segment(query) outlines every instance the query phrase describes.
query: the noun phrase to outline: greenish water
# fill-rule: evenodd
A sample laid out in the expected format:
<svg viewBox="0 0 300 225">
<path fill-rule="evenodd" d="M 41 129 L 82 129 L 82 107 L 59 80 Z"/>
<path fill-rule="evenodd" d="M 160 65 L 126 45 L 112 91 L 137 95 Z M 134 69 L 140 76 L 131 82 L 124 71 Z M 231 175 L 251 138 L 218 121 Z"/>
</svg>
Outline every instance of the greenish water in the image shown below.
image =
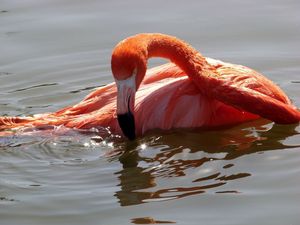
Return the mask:
<svg viewBox="0 0 300 225">
<path fill-rule="evenodd" d="M 166 133 L 154 132 L 131 143 L 110 137 L 105 129 L 99 132 L 57 129 L 48 132 L 38 131 L 33 135 L 25 135 L 0 138 L 0 225 L 67 224 L 157 224 L 172 223 L 187 225 L 197 224 L 212 225 L 296 225 L 300 223 L 300 165 L 300 125 L 277 125 L 261 119 L 232 127 L 215 131 L 190 131 L 178 130 Z M 110 54 L 115 44 L 127 36 L 142 32 L 161 32 L 177 36 L 189 42 L 206 56 L 249 66 L 259 71 L 277 83 L 290 97 L 296 106 L 300 106 L 299 78 L 300 68 L 300 28 L 299 1 L 213 1 L 209 2 L 191 1 L 106 1 L 30 1 L 1 0 L 0 8 L 0 115 L 24 115 L 54 111 L 62 107 L 78 102 L 94 88 L 113 81 L 110 70 Z M 151 60 L 150 65 L 159 65 L 162 60 Z"/>
</svg>

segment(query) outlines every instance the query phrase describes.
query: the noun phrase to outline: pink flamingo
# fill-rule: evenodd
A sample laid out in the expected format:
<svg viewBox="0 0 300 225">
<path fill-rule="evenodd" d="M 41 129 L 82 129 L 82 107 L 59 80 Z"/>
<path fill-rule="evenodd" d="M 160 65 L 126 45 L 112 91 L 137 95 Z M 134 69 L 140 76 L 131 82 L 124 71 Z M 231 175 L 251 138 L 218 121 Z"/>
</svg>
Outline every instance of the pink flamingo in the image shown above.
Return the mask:
<svg viewBox="0 0 300 225">
<path fill-rule="evenodd" d="M 261 117 L 283 124 L 296 123 L 300 121 L 300 113 L 280 88 L 262 75 L 255 71 L 244 66 L 227 63 L 204 57 L 187 43 L 174 37 L 162 34 L 139 34 L 121 41 L 115 48 L 112 55 L 111 66 L 115 82 L 99 88 L 87 96 L 84 100 L 77 104 L 52 113 L 41 114 L 30 117 L 0 117 L 0 130 L 24 127 L 36 127 L 46 125 L 62 125 L 72 128 L 89 129 L 95 127 L 109 127 L 114 134 L 123 134 L 130 140 L 135 139 L 136 135 L 141 135 L 150 130 L 157 129 L 168 130 L 174 128 L 185 128 L 202 127 L 209 128 L 235 124 Z M 147 70 L 147 60 L 151 57 L 161 57 L 169 59 L 173 62 Z"/>
</svg>

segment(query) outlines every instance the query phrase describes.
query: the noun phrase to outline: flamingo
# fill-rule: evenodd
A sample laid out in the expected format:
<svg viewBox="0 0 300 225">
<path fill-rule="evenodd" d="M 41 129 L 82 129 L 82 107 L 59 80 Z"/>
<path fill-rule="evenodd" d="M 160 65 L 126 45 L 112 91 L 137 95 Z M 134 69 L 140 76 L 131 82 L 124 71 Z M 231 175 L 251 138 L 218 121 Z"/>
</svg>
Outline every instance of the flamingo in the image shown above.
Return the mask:
<svg viewBox="0 0 300 225">
<path fill-rule="evenodd" d="M 109 127 L 112 133 L 126 136 L 130 141 L 150 130 L 158 129 L 167 130 L 174 128 L 215 128 L 244 122 L 262 117 L 280 124 L 298 123 L 300 119 L 300 113 L 281 89 L 271 81 L 257 72 L 244 66 L 232 64 L 209 58 L 204 57 L 187 43 L 175 37 L 157 33 L 144 33 L 129 37 L 118 44 L 113 51 L 111 61 L 111 67 L 115 82 L 99 88 L 91 93 L 84 99 L 76 105 L 67 107 L 56 112 L 40 114 L 29 117 L 0 117 L 0 129 L 5 136 L 9 129 L 24 127 L 58 126 L 63 125 L 70 128 L 88 129 L 100 127 Z M 147 70 L 147 62 L 150 57 L 162 57 L 168 59 L 172 62 Z"/>
</svg>

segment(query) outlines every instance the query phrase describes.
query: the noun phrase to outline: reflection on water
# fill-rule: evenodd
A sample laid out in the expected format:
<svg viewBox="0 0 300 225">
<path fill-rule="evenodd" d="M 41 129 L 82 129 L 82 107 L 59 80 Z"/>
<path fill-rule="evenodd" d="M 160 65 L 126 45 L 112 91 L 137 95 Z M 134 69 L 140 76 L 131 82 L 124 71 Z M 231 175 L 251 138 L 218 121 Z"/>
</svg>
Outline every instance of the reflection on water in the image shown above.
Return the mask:
<svg viewBox="0 0 300 225">
<path fill-rule="evenodd" d="M 119 146 L 123 153 L 119 158 L 123 168 L 119 171 L 115 173 L 120 181 L 119 186 L 122 189 L 115 194 L 122 206 L 132 205 L 155 201 L 171 200 L 198 194 L 203 194 L 208 190 L 218 188 L 214 193 L 240 193 L 240 190 L 227 190 L 225 185 L 233 180 L 240 179 L 251 176 L 251 172 L 243 171 L 233 174 L 228 174 L 226 170 L 234 166 L 234 164 L 227 164 L 218 170 L 212 169 L 208 170 L 206 174 L 191 180 L 183 186 L 173 186 L 166 188 L 162 188 L 157 184 L 156 180 L 160 178 L 165 178 L 190 176 L 189 172 L 192 168 L 194 171 L 199 170 L 205 164 L 211 164 L 216 161 L 223 161 L 235 159 L 244 155 L 274 150 L 286 149 L 296 147 L 283 144 L 283 141 L 287 138 L 298 133 L 295 129 L 298 125 L 286 125 L 284 131 L 282 125 L 271 124 L 264 120 L 257 120 L 255 126 L 250 127 L 246 124 L 224 131 L 193 132 L 184 133 L 180 132 L 173 134 L 160 136 L 159 141 L 152 141 L 153 136 L 145 137 L 142 141 L 146 142 L 151 151 L 156 150 L 150 156 L 143 156 L 140 141 L 127 143 L 121 146 Z M 224 190 L 220 191 L 222 185 Z"/>
<path fill-rule="evenodd" d="M 25 152 L 13 151 L 16 155 L 21 155 L 35 159 L 41 159 L 47 156 L 51 158 L 50 164 L 58 164 L 62 155 L 61 148 L 67 147 L 62 164 L 69 164 L 82 162 L 87 159 L 73 158 L 76 149 L 78 151 L 110 145 L 112 149 L 101 155 L 109 160 L 114 160 L 118 159 L 122 166 L 122 169 L 114 173 L 118 177 L 120 190 L 116 191 L 114 195 L 118 200 L 121 206 L 135 205 L 148 202 L 171 200 L 204 193 L 211 189 L 215 193 L 226 193 L 239 194 L 241 190 L 226 190 L 226 183 L 251 176 L 251 171 L 236 171 L 232 174 L 226 171 L 236 165 L 225 162 L 250 154 L 293 148 L 298 146 L 283 144 L 286 139 L 299 134 L 296 130 L 297 125 L 277 125 L 261 119 L 250 124 L 244 124 L 231 128 L 213 131 L 175 131 L 168 134 L 150 135 L 133 142 L 124 142 L 111 135 L 107 129 L 99 130 L 74 130 L 62 127 L 55 128 L 51 127 L 22 131 L 11 136 L 0 137 L 0 147 L 3 153 L 11 153 L 14 148 L 26 150 L 36 144 L 43 151 L 38 152 Z M 169 184 L 162 188 L 156 180 L 184 177 L 189 177 L 184 185 L 176 186 Z M 216 169 L 213 165 L 216 161 L 221 161 L 223 166 Z M 1 196 L 1 201 L 13 201 L 15 200 Z M 199 176 L 191 173 L 191 171 L 202 171 Z M 71 158 L 67 159 L 69 153 Z M 68 149 L 73 149 L 71 153 Z"/>
<path fill-rule="evenodd" d="M 197 130 L 188 131 L 180 130 L 163 133 L 156 132 L 132 142 L 127 142 L 110 134 L 109 130 L 75 130 L 62 127 L 50 127 L 21 131 L 10 136 L 0 138 L 1 162 L 0 167 L 6 168 L 0 180 L 1 187 L 11 191 L 0 192 L 0 204 L 15 204 L 22 209 L 22 204 L 29 204 L 27 213 L 32 214 L 32 208 L 38 213 L 43 213 L 43 209 L 37 209 L 46 202 L 59 208 L 53 213 L 75 201 L 81 202 L 79 211 L 86 212 L 97 205 L 99 209 L 112 207 L 114 200 L 123 208 L 137 207 L 141 205 L 147 205 L 167 203 L 188 199 L 188 205 L 195 196 L 201 201 L 205 200 L 208 196 L 244 196 L 245 187 L 241 183 L 252 177 L 259 177 L 259 173 L 252 166 L 246 167 L 239 165 L 242 158 L 246 156 L 265 154 L 270 150 L 277 161 L 264 162 L 270 166 L 276 163 L 290 164 L 284 159 L 276 158 L 275 150 L 283 150 L 294 149 L 300 146 L 298 141 L 292 141 L 300 137 L 298 125 L 277 125 L 265 120 L 260 120 L 218 130 L 201 131 Z M 179 218 L 175 216 L 164 216 L 164 211 L 160 213 L 142 211 L 137 216 L 130 215 L 129 222 L 136 224 L 177 223 Z M 28 191 L 35 193 L 36 191 L 51 194 L 38 194 L 39 198 L 43 199 L 40 203 L 34 202 L 38 199 L 27 200 Z M 267 192 L 273 193 L 272 187 L 267 187 L 263 194 Z M 11 177 L 17 170 L 20 175 L 16 177 Z M 66 203 L 60 206 L 61 197 Z M 245 162 L 256 163 L 248 158 Z M 118 209 L 114 206 L 111 213 Z M 279 178 L 284 179 L 285 174 Z M 290 174 L 295 178 L 296 174 Z"/>
</svg>

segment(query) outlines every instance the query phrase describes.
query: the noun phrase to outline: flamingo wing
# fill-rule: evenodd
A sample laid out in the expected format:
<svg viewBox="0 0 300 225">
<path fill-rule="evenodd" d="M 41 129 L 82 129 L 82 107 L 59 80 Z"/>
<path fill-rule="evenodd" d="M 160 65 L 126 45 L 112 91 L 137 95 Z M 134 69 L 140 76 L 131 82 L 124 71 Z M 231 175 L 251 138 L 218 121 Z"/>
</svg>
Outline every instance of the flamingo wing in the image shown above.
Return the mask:
<svg viewBox="0 0 300 225">
<path fill-rule="evenodd" d="M 116 88 L 114 82 L 105 86 L 101 87 L 97 89 L 91 93 L 84 99 L 77 104 L 73 106 L 69 106 L 52 113 L 46 113 L 33 115 L 32 117 L 0 117 L 0 130 L 15 128 L 25 127 L 39 127 L 47 125 L 59 126 L 62 125 L 72 128 L 80 128 L 87 129 L 92 127 L 96 127 L 103 126 L 101 127 L 111 126 L 112 122 L 116 127 L 116 123 L 113 117 L 115 108 L 115 104 Z"/>
<path fill-rule="evenodd" d="M 212 77 L 208 74 L 204 74 L 208 84 L 205 91 L 212 97 L 220 101 L 233 106 L 242 110 L 244 110 L 281 124 L 295 123 L 300 121 L 300 113 L 295 106 L 292 105 L 290 100 L 278 86 L 259 73 L 251 69 L 244 66 L 227 63 L 211 59 L 207 59 L 208 63 L 213 66 L 218 76 Z"/>
<path fill-rule="evenodd" d="M 144 80 L 136 94 L 136 104 L 135 109 L 137 134 L 145 134 L 146 131 L 155 129 L 168 130 L 174 128 L 193 128 L 200 127 L 207 128 L 231 125 L 259 118 L 259 116 L 234 107 L 209 97 L 201 92 L 195 84 L 179 67 L 172 63 L 168 63 L 148 70 Z"/>
</svg>

